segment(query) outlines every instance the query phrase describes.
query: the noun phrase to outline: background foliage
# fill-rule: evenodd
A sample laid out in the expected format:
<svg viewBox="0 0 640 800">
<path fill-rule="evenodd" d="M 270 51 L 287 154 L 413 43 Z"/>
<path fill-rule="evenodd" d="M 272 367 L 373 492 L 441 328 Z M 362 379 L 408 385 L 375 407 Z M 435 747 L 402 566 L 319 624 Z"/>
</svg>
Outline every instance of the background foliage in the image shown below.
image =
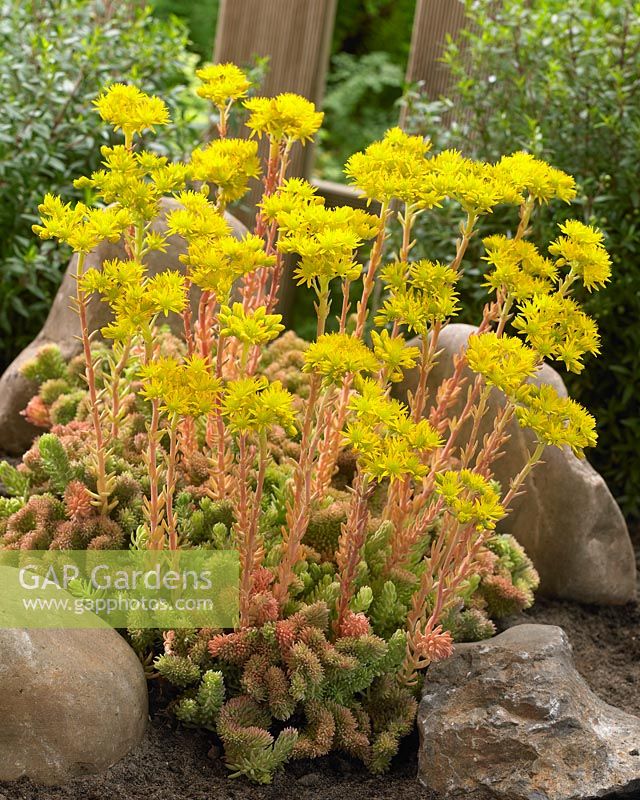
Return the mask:
<svg viewBox="0 0 640 800">
<path fill-rule="evenodd" d="M 157 0 L 153 5 L 154 15 L 160 18 L 168 19 L 174 16 L 178 17 L 188 28 L 191 49 L 204 61 L 210 60 L 213 51 L 218 11 L 219 0 Z"/>
<path fill-rule="evenodd" d="M 37 207 L 46 191 L 61 192 L 69 200 L 75 195 L 69 188 L 72 178 L 97 168 L 102 133 L 91 103 L 104 84 L 119 80 L 132 80 L 147 91 L 158 92 L 167 100 L 178 123 L 176 135 L 165 146 L 175 154 L 191 148 L 195 140 L 195 108 L 182 104 L 182 94 L 191 74 L 194 57 L 188 52 L 185 28 L 178 20 L 156 21 L 144 10 L 133 10 L 129 3 L 108 3 L 101 0 L 51 0 L 45 4 L 33 0 L 0 0 L 0 229 L 0 369 L 4 367 L 41 327 L 67 261 L 68 253 L 48 243 L 37 242 L 30 229 L 36 219 Z"/>
<path fill-rule="evenodd" d="M 518 148 L 529 151 L 577 177 L 580 192 L 571 214 L 581 213 L 585 221 L 599 226 L 607 233 L 607 245 L 614 262 L 613 282 L 606 290 L 587 300 L 587 310 L 598 319 L 602 337 L 602 356 L 589 362 L 584 375 L 570 385 L 570 391 L 593 412 L 598 421 L 600 444 L 589 457 L 605 476 L 628 515 L 640 515 L 640 416 L 637 394 L 640 378 L 640 190 L 640 3 L 621 0 L 467 0 L 468 29 L 457 43 L 450 43 L 445 57 L 456 82 L 445 102 L 430 104 L 410 95 L 411 127 L 430 136 L 441 127 L 443 114 L 450 129 L 436 137 L 436 147 L 452 146 L 482 159 L 495 159 Z M 569 214 L 569 208 L 555 205 L 538 219 L 536 235 L 551 240 L 558 224 Z M 433 232 L 425 221 L 418 236 L 418 247 L 432 258 L 448 254 L 437 252 Z M 481 301 L 468 290 L 482 268 L 477 247 L 471 254 L 472 262 L 465 300 L 469 309 Z M 497 215 L 483 233 L 508 230 L 513 222 Z"/>
</svg>

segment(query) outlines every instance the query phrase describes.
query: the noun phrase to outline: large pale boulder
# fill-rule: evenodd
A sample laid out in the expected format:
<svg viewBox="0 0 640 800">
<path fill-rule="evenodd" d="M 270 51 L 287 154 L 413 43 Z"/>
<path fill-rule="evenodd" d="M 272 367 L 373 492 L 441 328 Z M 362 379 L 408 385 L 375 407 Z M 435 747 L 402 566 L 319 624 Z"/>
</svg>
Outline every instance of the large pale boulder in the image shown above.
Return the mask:
<svg viewBox="0 0 640 800">
<path fill-rule="evenodd" d="M 417 718 L 420 736 L 419 778 L 423 785 L 442 794 L 444 800 L 583 800 L 598 797 L 640 797 L 640 719 L 605 703 L 594 694 L 574 668 L 570 646 L 561 627 L 529 624 L 513 627 L 491 640 L 456 646 L 453 658 L 430 666 Z"/>
<path fill-rule="evenodd" d="M 59 346 L 64 357 L 68 358 L 80 352 L 80 343 L 77 338 L 80 333 L 78 318 L 70 299 L 75 293 L 76 255 L 70 261 L 43 328 L 31 344 L 20 353 L 7 369 L 0 379 L 0 451 L 9 454 L 20 454 L 28 448 L 35 435 L 40 432 L 26 421 L 20 414 L 34 393 L 35 386 L 20 374 L 21 366 L 33 357 L 43 345 L 54 343 Z M 168 238 L 166 252 L 152 251 L 146 259 L 150 275 L 169 269 L 185 270 L 178 257 L 185 252 L 185 241 L 177 235 Z M 116 258 L 126 258 L 123 243 L 104 242 L 85 258 L 85 268 L 98 267 L 105 261 Z M 95 296 L 90 299 L 88 314 L 88 326 L 92 332 L 105 326 L 109 320 L 109 308 Z M 177 201 L 166 198 L 161 201 L 161 213 L 152 225 L 152 229 L 164 233 L 166 229 L 165 216 L 168 211 L 179 206 Z M 227 218 L 235 235 L 242 236 L 247 229 L 237 220 L 228 214 Z M 180 319 L 173 314 L 167 320 L 178 334 L 182 329 Z M 192 306 L 197 304 L 196 292 L 192 292 Z"/>
<path fill-rule="evenodd" d="M 525 481 L 524 492 L 513 501 L 511 514 L 501 523 L 502 530 L 513 534 L 523 545 L 534 562 L 541 579 L 540 591 L 546 595 L 588 603 L 621 604 L 632 601 L 636 595 L 636 569 L 633 549 L 625 521 L 604 480 L 586 460 L 580 460 L 567 448 L 546 447 L 543 455 L 544 463 L 538 465 Z M 453 356 L 464 349 L 468 338 L 476 329 L 465 324 L 451 324 L 444 329 L 439 338 L 440 355 L 427 383 L 432 400 L 441 381 L 453 373 Z M 534 436 L 512 421 L 508 430 L 510 437 L 504 448 L 504 455 L 494 463 L 494 475 L 504 487 L 519 472 L 534 444 Z M 490 431 L 497 411 L 504 403 L 504 395 L 495 389 L 491 394 L 488 409 L 480 427 L 480 438 Z M 533 380 L 539 384 L 551 384 L 564 397 L 567 393 L 560 374 L 545 364 Z M 409 374 L 397 392 L 402 396 L 415 387 L 416 374 Z M 459 439 L 463 443 L 467 440 L 470 429 L 469 424 Z M 459 412 L 466 397 L 464 392 L 453 413 Z"/>
<path fill-rule="evenodd" d="M 119 760 L 141 741 L 148 718 L 148 695 L 144 671 L 135 653 L 116 631 L 106 626 L 94 629 L 4 629 L 0 610 L 0 781 L 13 781 L 25 776 L 38 783 L 57 784 L 78 776 L 102 771 Z M 7 567 L 0 567 L 0 580 L 6 579 Z M 68 595 L 60 590 L 60 597 Z"/>
</svg>

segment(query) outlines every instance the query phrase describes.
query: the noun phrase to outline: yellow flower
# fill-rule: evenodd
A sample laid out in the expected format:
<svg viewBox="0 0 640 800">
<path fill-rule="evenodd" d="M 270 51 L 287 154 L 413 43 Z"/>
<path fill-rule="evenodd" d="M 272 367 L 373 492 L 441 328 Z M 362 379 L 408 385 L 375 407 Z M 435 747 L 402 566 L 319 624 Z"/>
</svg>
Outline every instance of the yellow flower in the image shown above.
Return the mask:
<svg viewBox="0 0 640 800">
<path fill-rule="evenodd" d="M 405 371 L 414 368 L 420 356 L 419 348 L 407 345 L 402 336 L 391 337 L 387 330 L 383 330 L 379 333 L 375 331 L 371 332 L 374 353 L 384 366 L 388 380 L 395 382 L 403 380 Z"/>
<path fill-rule="evenodd" d="M 305 363 L 303 368 L 304 372 L 314 372 L 322 376 L 329 383 L 339 384 L 345 375 L 376 371 L 378 364 L 373 352 L 360 340 L 347 334 L 335 333 L 321 335 L 317 341 L 311 344 L 305 353 Z"/>
<path fill-rule="evenodd" d="M 326 284 L 334 278 L 358 279 L 362 267 L 356 262 L 354 251 L 363 244 L 364 238 L 370 238 L 375 235 L 379 227 L 378 219 L 359 209 L 345 208 L 328 209 L 319 203 L 300 205 L 291 211 L 280 211 L 277 215 L 279 230 L 278 250 L 283 253 L 297 253 L 300 257 L 294 276 L 299 283 L 314 287 L 318 281 Z"/>
<path fill-rule="evenodd" d="M 611 260 L 602 243 L 604 238 L 602 233 L 594 227 L 585 225 L 577 220 L 569 220 L 559 226 L 564 235 L 555 240 L 549 247 L 549 252 L 557 257 L 557 262 L 559 266 L 567 265 L 571 271 L 580 277 L 585 287 L 590 291 L 600 286 L 604 286 L 609 280 L 611 275 Z"/>
<path fill-rule="evenodd" d="M 289 178 L 282 183 L 278 190 L 270 195 L 263 197 L 260 206 L 263 216 L 270 222 L 276 221 L 282 214 L 302 211 L 307 205 L 324 205 L 324 199 L 316 194 L 316 189 L 304 179 L 298 178 Z"/>
<path fill-rule="evenodd" d="M 106 168 L 95 172 L 89 177 L 82 177 L 73 182 L 75 186 L 82 189 L 91 188 L 96 196 L 108 204 L 116 204 L 129 210 L 136 221 L 147 221 L 157 216 L 159 208 L 159 200 L 165 194 L 183 189 L 190 176 L 190 168 L 182 164 L 170 164 L 167 159 L 145 151 L 133 152 L 122 144 L 114 147 L 102 147 L 101 152 L 104 158 L 103 165 Z"/>
<path fill-rule="evenodd" d="M 293 396 L 277 381 L 270 383 L 264 376 L 243 378 L 228 383 L 222 401 L 222 411 L 227 420 L 230 431 L 235 434 L 252 432 L 262 434 L 276 426 L 284 427 L 291 436 L 295 433 L 295 415 L 293 409 Z"/>
<path fill-rule="evenodd" d="M 453 269 L 438 262 L 420 260 L 406 264 L 402 262 L 394 262 L 383 268 L 381 272 L 382 279 L 389 289 L 389 295 L 385 300 L 375 319 L 376 324 L 384 325 L 390 322 L 396 322 L 407 327 L 411 331 L 424 336 L 431 325 L 436 321 L 443 321 L 447 318 L 456 314 L 458 310 L 458 296 L 455 286 L 459 276 Z"/>
<path fill-rule="evenodd" d="M 449 471 L 436 475 L 436 491 L 443 499 L 446 506 L 462 525 L 473 524 L 478 531 L 490 530 L 494 529 L 497 522 L 505 516 L 505 512 L 500 502 L 500 496 L 495 487 L 481 476 L 467 469 L 456 471 Z"/>
<path fill-rule="evenodd" d="M 107 88 L 94 102 L 97 109 L 102 119 L 113 126 L 115 131 L 122 130 L 126 137 L 130 137 L 134 134 L 139 134 L 158 125 L 164 125 L 169 123 L 169 114 L 165 103 L 159 98 L 155 96 L 149 96 L 134 86 L 117 83 Z"/>
<path fill-rule="evenodd" d="M 172 270 L 165 270 L 148 279 L 145 285 L 149 300 L 156 314 L 162 314 L 166 317 L 171 312 L 178 314 L 182 313 L 187 303 L 187 289 L 184 276 L 179 272 Z"/>
<path fill-rule="evenodd" d="M 144 266 L 138 261 L 114 259 L 104 261 L 100 269 L 92 268 L 88 269 L 80 279 L 80 289 L 87 294 L 100 293 L 104 302 L 114 303 L 123 289 L 128 287 L 141 285 L 144 280 L 146 271 Z"/>
<path fill-rule="evenodd" d="M 87 254 L 101 242 L 105 240 L 116 242 L 133 221 L 128 210 L 116 207 L 91 209 L 82 203 L 78 203 L 73 207 L 69 204 L 64 204 L 59 197 L 47 193 L 43 202 L 38 208 L 41 215 L 42 225 L 34 225 L 32 229 L 42 239 L 56 239 L 67 244 L 76 252 Z"/>
<path fill-rule="evenodd" d="M 209 64 L 195 71 L 202 84 L 196 91 L 198 95 L 213 102 L 218 108 L 226 106 L 228 102 L 246 97 L 251 84 L 244 72 L 233 63 L 224 64 Z"/>
<path fill-rule="evenodd" d="M 192 355 L 182 363 L 172 357 L 160 357 L 140 367 L 139 373 L 142 384 L 141 394 L 148 400 L 158 400 L 161 404 L 161 410 L 176 418 L 185 417 L 197 417 L 209 414 L 215 409 L 221 389 L 221 382 L 211 374 L 207 361 L 199 355 Z"/>
<path fill-rule="evenodd" d="M 317 112 L 313 103 L 299 95 L 291 93 L 285 93 L 272 98 L 257 97 L 248 99 L 244 103 L 245 108 L 250 112 L 246 125 L 251 131 L 259 136 L 266 134 L 274 141 L 300 141 L 304 143 L 312 138 L 321 125 L 324 116 L 323 112 Z"/>
<path fill-rule="evenodd" d="M 220 238 L 228 235 L 231 229 L 221 212 L 212 205 L 202 192 L 184 191 L 177 195 L 177 199 L 183 208 L 172 211 L 167 215 L 167 227 L 169 235 L 178 234 L 190 242 Z"/>
<path fill-rule="evenodd" d="M 558 447 L 569 446 L 578 458 L 584 458 L 584 447 L 595 446 L 597 439 L 595 428 L 595 419 L 577 402 L 567 397 L 560 397 L 552 386 L 546 384 L 541 386 L 525 385 L 519 390 L 517 398 L 516 417 L 520 426 L 531 429 L 540 443 Z"/>
<path fill-rule="evenodd" d="M 525 199 L 504 176 L 496 172 L 492 165 L 484 162 L 476 162 L 466 158 L 454 150 L 445 150 L 432 160 L 433 175 L 431 180 L 436 190 L 458 202 L 465 211 L 474 216 L 490 213 L 496 205 L 505 203 L 519 205 Z"/>
<path fill-rule="evenodd" d="M 466 354 L 466 358 L 471 369 L 482 375 L 488 385 L 496 387 L 508 395 L 513 395 L 527 379 L 535 374 L 540 360 L 539 355 L 516 338 L 506 336 L 498 337 L 494 332 L 469 336 Z"/>
<path fill-rule="evenodd" d="M 439 203 L 443 195 L 433 191 L 428 183 L 428 176 L 432 169 L 432 162 L 424 158 L 430 147 L 430 143 L 422 137 L 409 135 L 396 127 L 387 131 L 383 139 L 368 146 L 364 152 L 359 152 L 350 157 L 345 167 L 345 174 L 351 179 L 351 183 L 361 190 L 367 198 L 374 199 L 387 203 L 396 198 L 408 204 L 417 204 L 421 207 L 431 207 Z"/>
<path fill-rule="evenodd" d="M 226 306 L 222 306 L 219 313 L 220 335 L 227 337 L 234 337 L 245 344 L 258 345 L 265 344 L 274 339 L 284 330 L 284 326 L 280 324 L 283 316 L 279 314 L 266 314 L 266 307 L 259 307 L 253 311 L 245 312 L 241 303 L 234 303 L 232 308 Z"/>
<path fill-rule="evenodd" d="M 519 152 L 502 158 L 494 168 L 496 176 L 512 184 L 515 190 L 520 193 L 526 193 L 539 203 L 548 202 L 555 197 L 569 203 L 576 197 L 575 181 L 573 177 L 524 152 Z"/>
<path fill-rule="evenodd" d="M 247 192 L 249 179 L 258 177 L 260 173 L 260 164 L 257 152 L 257 142 L 239 139 L 218 139 L 203 148 L 196 148 L 192 153 L 191 169 L 193 178 L 217 186 L 219 190 L 219 197 L 224 204 L 238 200 Z"/>
<path fill-rule="evenodd" d="M 264 248 L 266 242 L 260 237 L 248 233 L 243 239 L 239 240 L 232 236 L 226 236 L 209 240 L 197 238 L 189 245 L 187 254 L 180 258 L 190 267 L 189 276 L 191 281 L 201 289 L 214 293 L 221 302 L 226 302 L 231 291 L 234 281 L 260 268 L 272 268 L 276 262 L 275 256 L 267 255 Z"/>
<path fill-rule="evenodd" d="M 569 371 L 579 373 L 585 368 L 581 360 L 585 353 L 597 354 L 599 350 L 599 338 L 596 323 L 582 311 L 574 300 L 556 293 L 552 295 L 535 295 L 520 305 L 518 314 L 513 321 L 514 328 L 524 335 L 527 341 L 542 357 L 562 361 Z"/>
<path fill-rule="evenodd" d="M 494 269 L 486 275 L 487 280 L 484 285 L 497 292 L 502 289 L 510 296 L 517 300 L 528 299 L 535 294 L 548 293 L 553 287 L 558 271 L 553 262 L 540 255 L 534 244 L 522 239 L 510 239 L 502 235 L 495 235 L 482 240 L 488 254 L 484 258 Z"/>
</svg>

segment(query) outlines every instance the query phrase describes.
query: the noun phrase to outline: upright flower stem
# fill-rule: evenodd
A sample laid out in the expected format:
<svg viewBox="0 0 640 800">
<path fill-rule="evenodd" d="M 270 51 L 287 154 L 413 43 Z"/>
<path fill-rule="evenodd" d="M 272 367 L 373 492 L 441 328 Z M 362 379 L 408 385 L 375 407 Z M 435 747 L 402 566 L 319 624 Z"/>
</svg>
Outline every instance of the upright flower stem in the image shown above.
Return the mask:
<svg viewBox="0 0 640 800">
<path fill-rule="evenodd" d="M 511 480 L 509 490 L 502 501 L 502 504 L 505 510 L 508 510 L 511 503 L 518 493 L 522 485 L 527 477 L 541 458 L 545 448 L 545 444 L 539 441 L 534 450 L 530 455 L 528 459 L 518 474 Z"/>
<path fill-rule="evenodd" d="M 169 449 L 166 480 L 165 505 L 166 505 L 166 520 L 169 550 L 178 550 L 178 538 L 176 522 L 174 514 L 174 501 L 176 486 L 176 470 L 178 454 L 177 451 L 177 437 L 179 418 L 173 414 L 169 422 Z"/>
<path fill-rule="evenodd" d="M 337 616 L 335 624 L 336 632 L 339 636 L 349 610 L 349 605 L 354 593 L 354 585 L 363 547 L 366 539 L 369 516 L 368 503 L 375 486 L 365 474 L 359 473 L 356 478 L 347 519 L 342 528 L 337 555 L 337 562 L 339 573 L 339 594 L 336 605 Z"/>
<path fill-rule="evenodd" d="M 148 503 L 149 537 L 149 548 L 155 550 L 161 550 L 164 546 L 164 533 L 162 527 L 162 518 L 159 489 L 159 474 L 157 462 L 160 414 L 159 407 L 159 400 L 155 399 L 151 401 L 152 415 L 148 433 L 149 438 L 148 453 L 148 465 L 150 484 L 150 497 Z"/>
<path fill-rule="evenodd" d="M 380 230 L 374 242 L 371 253 L 368 267 L 363 279 L 363 287 L 362 294 L 357 306 L 355 336 L 359 338 L 363 338 L 368 310 L 368 305 L 375 283 L 376 273 L 382 259 L 386 229 L 386 222 L 388 211 L 388 204 L 383 202 L 380 212 Z"/>
<path fill-rule="evenodd" d="M 289 588 L 294 577 L 294 568 L 298 558 L 298 551 L 308 524 L 312 494 L 312 467 L 314 452 L 313 422 L 321 387 L 320 375 L 313 374 L 310 383 L 310 387 L 301 434 L 300 460 L 294 474 L 293 498 L 287 509 L 286 523 L 283 529 L 283 551 L 279 566 L 274 595 L 281 605 L 285 602 Z"/>
<path fill-rule="evenodd" d="M 76 300 L 80 323 L 82 344 L 85 363 L 85 376 L 88 387 L 91 417 L 94 432 L 96 455 L 95 463 L 96 471 L 96 491 L 98 507 L 102 516 L 106 516 L 110 509 L 109 498 L 110 492 L 106 466 L 106 452 L 96 382 L 95 366 L 91 346 L 91 339 L 87 319 L 87 301 L 86 296 L 81 287 L 81 281 L 84 271 L 85 253 L 78 253 L 76 263 Z"/>
<path fill-rule="evenodd" d="M 240 558 L 241 562 L 241 625 L 250 625 L 249 612 L 251 594 L 253 587 L 253 572 L 259 565 L 263 556 L 263 549 L 259 533 L 259 524 L 260 514 L 268 456 L 268 446 L 266 432 L 261 432 L 259 438 L 258 469 L 256 479 L 256 485 L 253 495 L 251 512 L 247 520 L 248 526 L 242 538 L 242 542 Z M 240 462 L 242 466 L 245 456 L 246 446 L 245 437 L 240 438 Z M 241 482 L 246 483 L 247 474 L 240 477 Z M 244 502 L 248 504 L 248 498 L 245 493 Z M 241 515 L 245 520 L 245 513 Z"/>
</svg>

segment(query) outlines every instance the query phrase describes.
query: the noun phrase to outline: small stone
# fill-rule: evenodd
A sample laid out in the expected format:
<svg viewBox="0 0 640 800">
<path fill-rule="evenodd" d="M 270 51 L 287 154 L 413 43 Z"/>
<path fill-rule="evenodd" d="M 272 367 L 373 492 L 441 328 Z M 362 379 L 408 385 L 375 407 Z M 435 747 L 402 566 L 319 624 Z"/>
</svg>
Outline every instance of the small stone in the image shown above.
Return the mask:
<svg viewBox="0 0 640 800">
<path fill-rule="evenodd" d="M 310 772 L 303 775 L 297 779 L 297 783 L 302 786 L 306 786 L 311 787 L 319 785 L 322 779 L 320 774 L 317 772 Z"/>
<path fill-rule="evenodd" d="M 441 794 L 444 800 L 577 800 L 599 796 L 640 797 L 640 764 L 637 756 L 640 737 L 640 719 L 609 705 L 596 696 L 575 669 L 568 640 L 561 627 L 529 624 L 515 626 L 490 640 L 457 646 L 451 659 L 430 666 L 417 718 L 421 742 L 419 753 L 419 779 L 424 786 Z"/>
</svg>

